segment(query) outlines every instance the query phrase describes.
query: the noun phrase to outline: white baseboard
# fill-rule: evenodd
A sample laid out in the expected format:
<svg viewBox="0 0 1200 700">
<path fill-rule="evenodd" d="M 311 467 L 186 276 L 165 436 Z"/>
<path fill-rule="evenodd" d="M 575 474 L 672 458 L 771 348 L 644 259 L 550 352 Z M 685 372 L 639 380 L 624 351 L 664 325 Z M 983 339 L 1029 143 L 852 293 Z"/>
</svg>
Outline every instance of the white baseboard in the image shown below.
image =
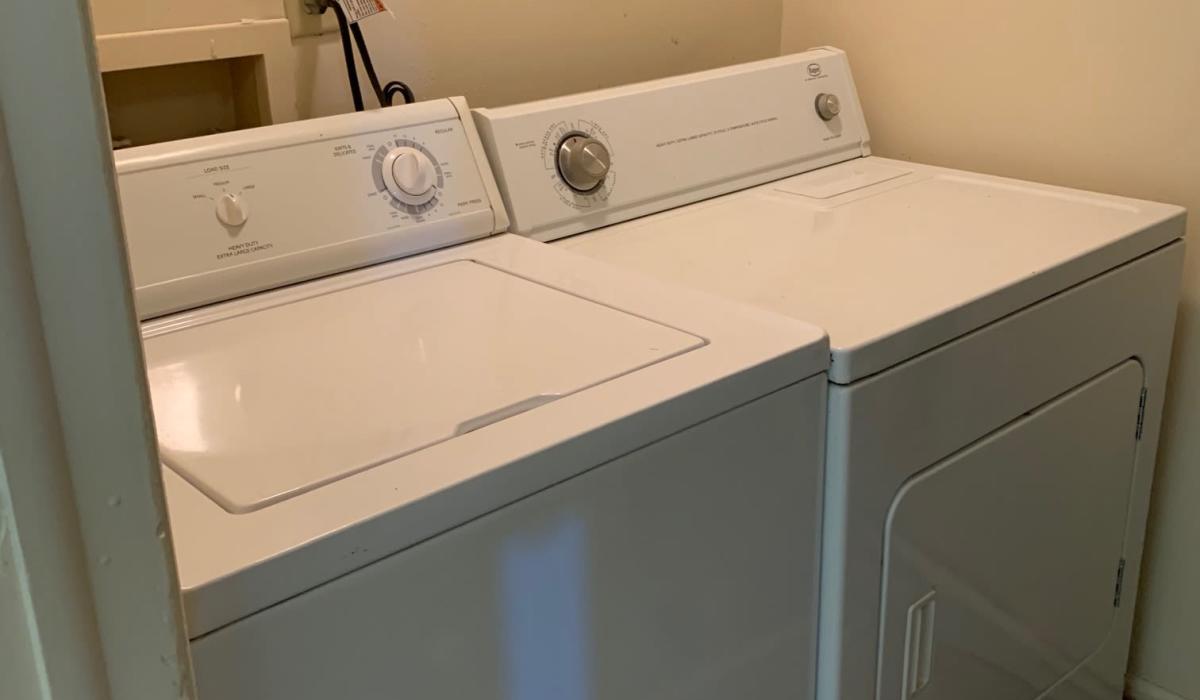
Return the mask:
<svg viewBox="0 0 1200 700">
<path fill-rule="evenodd" d="M 1182 696 L 1178 695 L 1142 678 L 1131 676 L 1127 678 L 1126 696 L 1132 700 L 1191 700 Z"/>
</svg>

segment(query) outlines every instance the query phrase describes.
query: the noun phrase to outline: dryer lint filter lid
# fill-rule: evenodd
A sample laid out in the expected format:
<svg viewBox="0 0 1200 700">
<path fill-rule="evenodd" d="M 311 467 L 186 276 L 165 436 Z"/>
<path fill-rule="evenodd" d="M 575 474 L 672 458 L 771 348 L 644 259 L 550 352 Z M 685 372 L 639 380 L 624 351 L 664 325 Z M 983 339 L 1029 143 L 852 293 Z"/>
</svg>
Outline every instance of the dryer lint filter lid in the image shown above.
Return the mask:
<svg viewBox="0 0 1200 700">
<path fill-rule="evenodd" d="M 781 181 L 773 187 L 777 190 L 814 199 L 824 200 L 911 174 L 910 170 L 866 160 L 851 161 L 842 167 L 821 169 Z"/>
</svg>

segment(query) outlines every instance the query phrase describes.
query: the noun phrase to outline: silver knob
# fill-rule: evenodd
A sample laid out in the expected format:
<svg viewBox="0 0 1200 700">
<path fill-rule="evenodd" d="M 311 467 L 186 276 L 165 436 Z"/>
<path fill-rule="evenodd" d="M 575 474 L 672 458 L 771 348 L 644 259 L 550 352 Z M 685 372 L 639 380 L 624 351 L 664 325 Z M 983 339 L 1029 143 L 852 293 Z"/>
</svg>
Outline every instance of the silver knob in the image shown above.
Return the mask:
<svg viewBox="0 0 1200 700">
<path fill-rule="evenodd" d="M 601 185 L 609 170 L 611 163 L 609 150 L 598 140 L 581 134 L 567 136 L 559 145 L 557 159 L 559 173 L 568 186 L 579 192 L 590 192 Z"/>
<path fill-rule="evenodd" d="M 825 121 L 831 121 L 840 114 L 840 99 L 834 94 L 823 93 L 818 96 L 816 100 L 816 110 L 821 119 Z"/>
</svg>

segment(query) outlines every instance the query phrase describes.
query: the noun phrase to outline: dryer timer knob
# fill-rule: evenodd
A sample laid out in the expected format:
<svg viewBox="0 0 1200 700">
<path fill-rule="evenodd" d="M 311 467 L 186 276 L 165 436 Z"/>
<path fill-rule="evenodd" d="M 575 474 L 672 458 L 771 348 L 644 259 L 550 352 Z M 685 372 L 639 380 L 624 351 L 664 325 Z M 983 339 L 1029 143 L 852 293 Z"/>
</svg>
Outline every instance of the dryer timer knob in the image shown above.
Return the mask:
<svg viewBox="0 0 1200 700">
<path fill-rule="evenodd" d="M 559 146 L 557 156 L 557 166 L 560 175 L 567 185 L 577 192 L 586 193 L 596 189 L 602 184 L 611 167 L 611 157 L 607 148 L 597 139 L 581 134 L 574 134 L 563 139 Z"/>
</svg>

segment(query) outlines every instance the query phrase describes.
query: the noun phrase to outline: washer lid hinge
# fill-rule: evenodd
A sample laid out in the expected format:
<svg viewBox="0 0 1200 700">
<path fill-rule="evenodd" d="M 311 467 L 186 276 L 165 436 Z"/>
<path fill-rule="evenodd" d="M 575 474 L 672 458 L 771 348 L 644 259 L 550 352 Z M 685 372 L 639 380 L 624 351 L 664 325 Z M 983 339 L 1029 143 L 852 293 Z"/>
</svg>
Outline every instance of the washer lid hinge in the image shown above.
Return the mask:
<svg viewBox="0 0 1200 700">
<path fill-rule="evenodd" d="M 1141 440 L 1143 435 L 1145 411 L 1147 400 L 1147 389 L 1143 387 L 1140 394 L 1135 437 L 1136 440 Z"/>
<path fill-rule="evenodd" d="M 1121 558 L 1119 561 L 1117 570 L 1113 606 L 1118 607 L 1120 606 L 1125 568 L 1125 559 Z"/>
</svg>

